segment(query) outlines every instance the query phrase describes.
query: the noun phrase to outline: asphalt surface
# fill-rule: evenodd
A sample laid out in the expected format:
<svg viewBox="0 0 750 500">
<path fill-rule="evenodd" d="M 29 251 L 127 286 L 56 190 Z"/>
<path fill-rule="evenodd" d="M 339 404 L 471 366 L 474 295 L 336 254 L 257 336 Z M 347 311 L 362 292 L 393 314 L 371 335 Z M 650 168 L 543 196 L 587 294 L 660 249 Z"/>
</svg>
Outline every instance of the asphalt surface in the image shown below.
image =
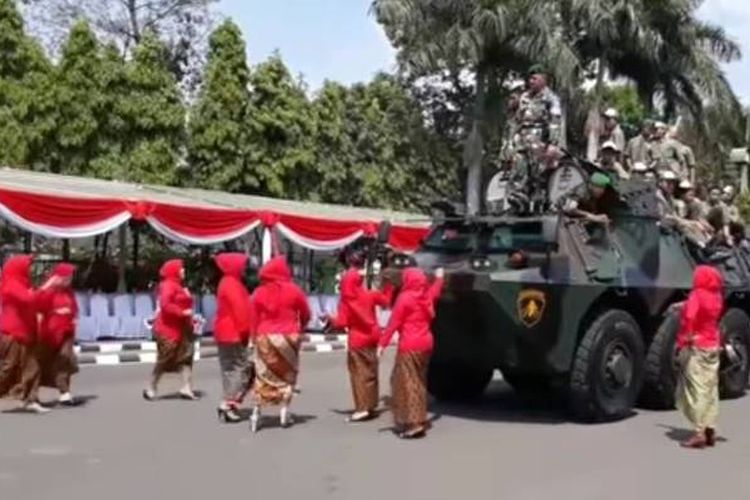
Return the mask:
<svg viewBox="0 0 750 500">
<path fill-rule="evenodd" d="M 302 391 L 293 404 L 298 423 L 292 429 L 279 429 L 273 417 L 257 435 L 249 434 L 247 424 L 219 425 L 214 414 L 220 385 L 216 360 L 201 361 L 197 368 L 197 387 L 206 393 L 199 403 L 168 399 L 148 404 L 139 394 L 151 366 L 85 367 L 74 382 L 78 394 L 88 399 L 84 406 L 39 416 L 7 412 L 12 406 L 0 402 L 0 463 L 0 500 L 35 500 L 268 499 L 427 500 L 450 499 L 574 499 L 578 500 L 657 499 L 750 499 L 750 397 L 723 403 L 720 434 L 727 439 L 712 450 L 681 450 L 676 441 L 685 436 L 685 425 L 678 413 L 638 411 L 634 417 L 615 423 L 588 426 L 568 422 L 555 410 L 525 408 L 502 382 L 496 381 L 483 400 L 471 406 L 432 405 L 434 429 L 425 440 L 404 442 L 391 435 L 389 413 L 372 422 L 351 426 L 343 422 L 350 401 L 343 353 L 304 355 L 300 383 Z M 384 393 L 392 360 L 389 356 L 381 370 Z M 167 380 L 163 392 L 177 391 L 178 380 Z M 44 392 L 43 397 L 51 400 L 55 394 Z"/>
</svg>

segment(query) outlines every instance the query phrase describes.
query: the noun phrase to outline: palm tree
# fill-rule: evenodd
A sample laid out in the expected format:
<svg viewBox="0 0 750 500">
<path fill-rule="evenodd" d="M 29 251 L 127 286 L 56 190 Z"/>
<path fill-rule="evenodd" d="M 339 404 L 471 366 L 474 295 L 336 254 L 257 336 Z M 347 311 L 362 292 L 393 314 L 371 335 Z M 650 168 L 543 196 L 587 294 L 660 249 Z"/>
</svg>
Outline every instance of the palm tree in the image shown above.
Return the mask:
<svg viewBox="0 0 750 500">
<path fill-rule="evenodd" d="M 734 61 L 741 56 L 739 46 L 728 37 L 722 28 L 697 19 L 695 13 L 703 0 L 561 0 L 561 9 L 567 32 L 577 34 L 573 42 L 585 66 L 595 60 L 600 62 L 600 76 L 606 69 L 612 77 L 626 77 L 637 85 L 641 99 L 649 110 L 653 110 L 657 97 L 663 101 L 665 114 L 670 118 L 675 115 L 677 108 L 686 108 L 695 117 L 699 117 L 706 102 L 727 106 L 735 111 L 739 111 L 736 98 L 718 63 Z"/>
<path fill-rule="evenodd" d="M 468 136 L 464 144 L 463 162 L 467 172 L 466 199 L 468 213 L 473 214 L 479 211 L 483 153 L 488 131 L 488 116 L 490 112 L 504 109 L 504 96 L 503 85 L 510 75 L 525 72 L 532 63 L 546 63 L 557 80 L 566 85 L 571 85 L 578 65 L 577 57 L 563 36 L 556 0 L 373 0 L 372 9 L 393 44 L 399 51 L 399 62 L 403 71 L 412 75 L 429 75 L 447 71 L 457 74 L 463 69 L 468 69 L 474 78 L 473 106 L 467 117 Z"/>
</svg>

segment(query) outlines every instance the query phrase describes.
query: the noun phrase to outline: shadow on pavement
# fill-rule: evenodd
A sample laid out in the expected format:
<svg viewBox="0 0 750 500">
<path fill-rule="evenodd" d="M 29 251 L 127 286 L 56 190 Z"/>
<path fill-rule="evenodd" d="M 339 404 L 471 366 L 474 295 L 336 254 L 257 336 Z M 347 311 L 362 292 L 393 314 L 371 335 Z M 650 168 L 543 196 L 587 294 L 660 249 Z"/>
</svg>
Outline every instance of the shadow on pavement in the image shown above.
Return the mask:
<svg viewBox="0 0 750 500">
<path fill-rule="evenodd" d="M 189 399 L 182 397 L 179 392 L 175 393 L 167 394 L 156 398 L 157 401 L 172 401 L 177 400 L 194 401 Z M 199 400 L 204 398 L 207 394 L 205 391 L 195 390 L 194 393 Z"/>
<path fill-rule="evenodd" d="M 565 410 L 558 402 L 552 401 L 542 402 L 537 400 L 529 401 L 521 398 L 504 382 L 497 380 L 491 383 L 482 397 L 476 400 L 463 403 L 452 403 L 433 401 L 430 409 L 438 415 L 443 415 L 472 420 L 518 423 L 547 424 L 559 424 L 570 423 L 565 414 Z"/>
<path fill-rule="evenodd" d="M 693 436 L 694 432 L 693 430 L 684 428 L 679 428 L 663 424 L 658 424 L 658 428 L 659 427 L 666 429 L 665 436 L 671 440 L 680 443 L 688 439 Z M 721 436 L 716 436 L 716 443 L 725 443 L 729 440 Z"/>
<path fill-rule="evenodd" d="M 100 398 L 96 395 L 78 395 L 73 398 L 72 402 L 67 404 L 63 404 L 57 401 L 47 403 L 43 403 L 47 406 L 57 409 L 68 409 L 81 407 L 85 407 L 91 402 Z"/>
</svg>

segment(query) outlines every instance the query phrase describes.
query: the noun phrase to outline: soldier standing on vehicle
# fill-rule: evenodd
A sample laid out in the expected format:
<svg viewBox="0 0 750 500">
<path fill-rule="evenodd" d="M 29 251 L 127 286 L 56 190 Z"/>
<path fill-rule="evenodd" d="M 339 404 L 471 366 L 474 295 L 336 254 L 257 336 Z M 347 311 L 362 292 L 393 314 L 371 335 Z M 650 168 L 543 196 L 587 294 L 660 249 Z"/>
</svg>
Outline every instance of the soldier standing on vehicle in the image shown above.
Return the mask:
<svg viewBox="0 0 750 500">
<path fill-rule="evenodd" d="M 660 174 L 660 179 L 659 186 L 656 193 L 657 199 L 657 204 L 660 217 L 665 218 L 674 217 L 676 214 L 675 195 L 678 184 L 678 179 L 676 174 L 671 170 L 663 170 Z"/>
<path fill-rule="evenodd" d="M 605 143 L 610 142 L 615 144 L 618 152 L 620 153 L 626 148 L 625 135 L 619 123 L 619 114 L 617 110 L 613 108 L 609 108 L 602 113 L 602 127 L 599 138 L 599 143 L 603 149 Z"/>
<path fill-rule="evenodd" d="M 681 143 L 673 138 L 669 132 L 667 124 L 661 122 L 657 122 L 655 128 L 655 139 L 652 145 L 651 152 L 651 158 L 654 165 L 658 172 L 662 172 L 669 170 L 676 174 L 677 178 L 688 178 L 687 166 L 683 154 L 685 146 Z"/>
<path fill-rule="evenodd" d="M 613 176 L 623 180 L 631 177 L 619 160 L 621 155 L 617 144 L 612 141 L 607 141 L 602 146 L 598 163 L 603 170 L 605 170 Z"/>
<path fill-rule="evenodd" d="M 653 120 L 645 120 L 642 125 L 639 135 L 632 138 L 627 143 L 624 153 L 627 164 L 632 170 L 637 162 L 645 164 L 649 162 L 649 157 L 654 129 L 654 124 Z"/>
<path fill-rule="evenodd" d="M 741 218 L 738 207 L 735 202 L 736 200 L 736 192 L 734 186 L 728 185 L 722 189 L 722 200 L 726 208 L 726 220 L 727 224 L 737 222 L 741 222 Z"/>
<path fill-rule="evenodd" d="M 527 89 L 520 95 L 514 119 L 516 140 L 520 139 L 523 143 L 529 134 L 534 136 L 545 145 L 557 146 L 563 144 L 562 113 L 559 97 L 548 87 L 547 76 L 539 66 L 533 66 L 530 71 Z"/>
</svg>

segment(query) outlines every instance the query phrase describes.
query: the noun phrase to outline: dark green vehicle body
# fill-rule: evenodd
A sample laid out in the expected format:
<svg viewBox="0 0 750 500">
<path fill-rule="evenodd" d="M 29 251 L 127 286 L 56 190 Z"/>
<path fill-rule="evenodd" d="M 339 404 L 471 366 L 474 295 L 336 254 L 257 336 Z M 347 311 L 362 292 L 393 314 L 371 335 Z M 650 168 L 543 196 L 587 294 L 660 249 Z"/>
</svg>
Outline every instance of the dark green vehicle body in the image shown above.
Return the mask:
<svg viewBox="0 0 750 500">
<path fill-rule="evenodd" d="M 467 218 L 438 220 L 421 248 L 413 257 L 417 265 L 429 272 L 439 267 L 445 270 L 445 283 L 433 328 L 436 345 L 430 373 L 432 391 L 437 397 L 449 395 L 438 379 L 452 379 L 470 393 L 480 391 L 494 369 L 500 369 L 509 381 L 540 381 L 566 390 L 586 331 L 599 316 L 616 309 L 633 317 L 645 352 L 629 354 L 642 359 L 624 370 L 644 370 L 648 348 L 671 311 L 670 306 L 684 300 L 691 288 L 693 270 L 705 257 L 676 229 L 662 223 L 654 210 L 653 193 L 639 191 L 630 197 L 628 207 L 613 215 L 609 227 L 557 214 Z M 727 306 L 749 312 L 750 262 L 749 253 L 737 249 L 728 251 L 716 262 L 725 276 Z M 619 403 L 605 410 L 596 405 L 586 418 L 613 418 L 630 410 Z M 510 254 L 521 249 L 528 260 L 521 270 L 509 265 Z M 632 379 L 638 393 L 644 378 L 637 373 Z M 747 380 L 747 360 L 743 358 L 740 376 Z M 747 358 L 746 330 L 739 341 Z M 454 386 L 453 395 L 460 395 L 461 389 Z"/>
</svg>

